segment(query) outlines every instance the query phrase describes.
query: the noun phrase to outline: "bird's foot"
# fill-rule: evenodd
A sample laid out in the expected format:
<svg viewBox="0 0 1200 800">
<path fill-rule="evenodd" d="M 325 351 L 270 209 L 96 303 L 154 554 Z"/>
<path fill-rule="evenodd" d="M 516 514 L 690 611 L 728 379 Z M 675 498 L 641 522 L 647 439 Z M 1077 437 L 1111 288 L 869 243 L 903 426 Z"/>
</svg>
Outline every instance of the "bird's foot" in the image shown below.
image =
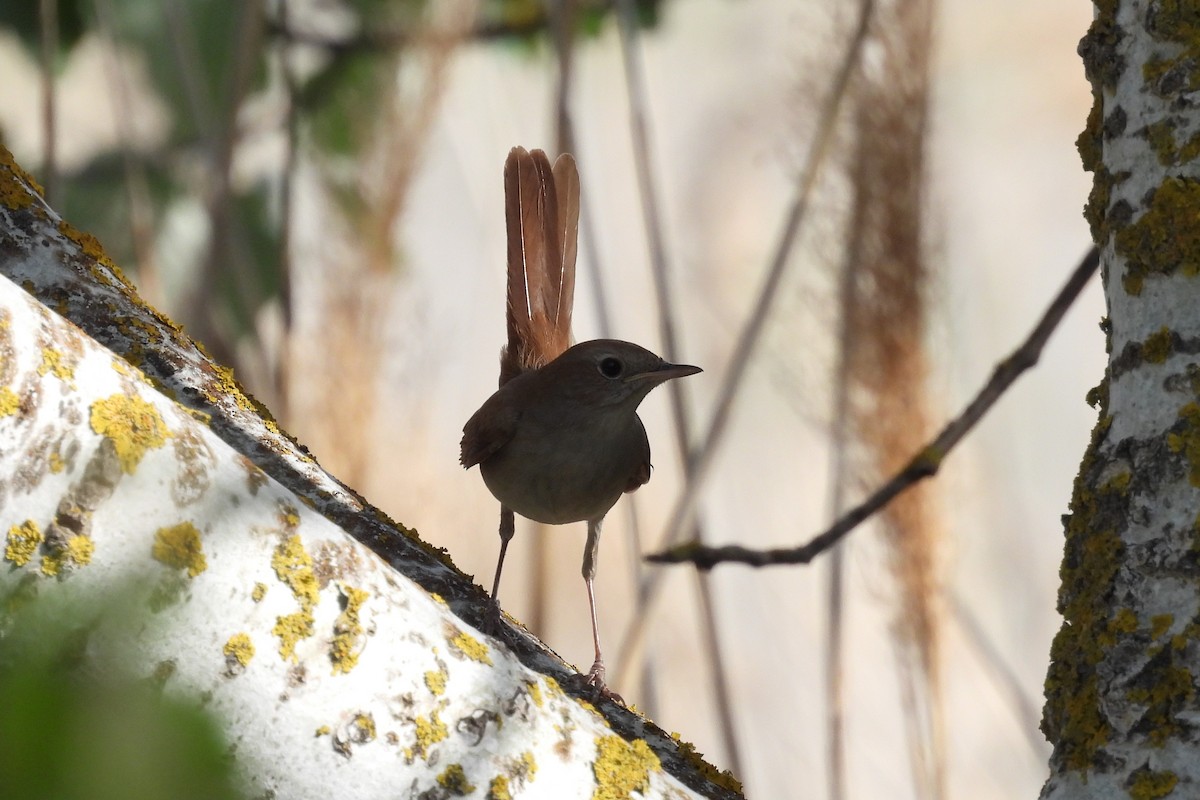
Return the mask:
<svg viewBox="0 0 1200 800">
<path fill-rule="evenodd" d="M 625 707 L 627 705 L 621 696 L 607 687 L 605 680 L 606 671 L 602 660 L 596 660 L 584 677 L 585 683 L 600 697 L 614 701 Z"/>
<path fill-rule="evenodd" d="M 490 598 L 487 602 L 487 607 L 484 612 L 480 630 L 485 634 L 494 638 L 499 638 L 503 627 L 503 611 L 498 602 L 494 598 Z"/>
</svg>

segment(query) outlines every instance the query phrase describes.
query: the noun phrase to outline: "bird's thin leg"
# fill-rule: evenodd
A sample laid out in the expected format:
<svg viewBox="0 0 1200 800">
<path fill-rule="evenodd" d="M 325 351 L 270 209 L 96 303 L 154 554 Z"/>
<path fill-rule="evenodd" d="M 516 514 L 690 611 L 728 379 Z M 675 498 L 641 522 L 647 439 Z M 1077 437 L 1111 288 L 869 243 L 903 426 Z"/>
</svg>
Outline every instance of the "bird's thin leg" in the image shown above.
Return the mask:
<svg viewBox="0 0 1200 800">
<path fill-rule="evenodd" d="M 588 534 L 584 552 L 582 571 L 588 597 L 595 655 L 595 660 L 586 677 L 588 683 L 606 693 L 605 680 L 605 668 L 601 648 L 597 612 L 593 584 L 596 568 L 595 560 L 603 518 L 588 521 Z"/>
<path fill-rule="evenodd" d="M 500 521 L 499 532 L 501 543 L 491 594 L 491 606 L 490 613 L 486 615 L 484 626 L 485 632 L 491 635 L 499 635 L 502 614 L 497 598 L 502 569 L 508 544 L 514 535 L 515 527 L 514 512 L 502 506 Z"/>
<path fill-rule="evenodd" d="M 501 513 L 499 531 L 501 542 L 491 595 L 494 603 L 497 599 L 499 584 L 507 547 L 514 534 L 515 528 L 514 511 L 502 506 Z"/>
</svg>

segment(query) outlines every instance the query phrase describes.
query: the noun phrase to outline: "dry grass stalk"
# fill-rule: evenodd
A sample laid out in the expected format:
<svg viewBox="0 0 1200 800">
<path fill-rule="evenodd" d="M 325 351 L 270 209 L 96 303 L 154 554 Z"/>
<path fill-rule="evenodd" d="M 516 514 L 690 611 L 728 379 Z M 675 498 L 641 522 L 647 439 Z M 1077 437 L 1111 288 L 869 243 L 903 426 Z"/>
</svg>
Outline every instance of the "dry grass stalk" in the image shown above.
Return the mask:
<svg viewBox="0 0 1200 800">
<path fill-rule="evenodd" d="M 932 10 L 932 0 L 895 0 L 881 4 L 873 28 L 874 59 L 869 60 L 857 87 L 855 118 L 857 142 L 850 169 L 855 196 L 850 224 L 859 241 L 861 263 L 848 325 L 851 332 L 847 362 L 852 388 L 850 399 L 853 434 L 865 453 L 864 476 L 870 484 L 899 471 L 930 436 L 933 413 L 927 391 L 928 359 L 926 347 L 928 267 L 923 254 L 922 223 Z M 898 498 L 884 511 L 881 520 L 889 550 L 889 563 L 900 595 L 893 627 L 910 732 L 909 740 L 916 787 L 919 797 L 940 798 L 945 795 L 944 752 L 939 666 L 938 564 L 939 520 L 928 485 L 921 485 Z"/>
</svg>

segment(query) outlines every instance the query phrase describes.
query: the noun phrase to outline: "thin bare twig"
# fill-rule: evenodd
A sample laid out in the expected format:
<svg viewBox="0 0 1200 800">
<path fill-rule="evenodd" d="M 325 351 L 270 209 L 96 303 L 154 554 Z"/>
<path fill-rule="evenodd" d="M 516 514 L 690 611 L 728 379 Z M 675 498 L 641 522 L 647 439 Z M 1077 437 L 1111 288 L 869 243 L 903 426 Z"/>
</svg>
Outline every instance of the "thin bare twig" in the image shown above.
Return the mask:
<svg viewBox="0 0 1200 800">
<path fill-rule="evenodd" d="M 989 380 L 961 414 L 953 420 L 898 473 L 869 497 L 808 543 L 799 547 L 758 550 L 734 546 L 710 547 L 694 543 L 686 543 L 646 558 L 655 563 L 692 563 L 702 569 L 710 569 L 719 563 L 741 563 L 756 567 L 810 562 L 910 486 L 937 473 L 946 456 L 978 422 L 1020 375 L 1036 364 L 1048 339 L 1098 267 L 1100 255 L 1094 246 L 1076 268 L 1024 343 L 996 366 Z"/>
<path fill-rule="evenodd" d="M 734 348 L 729 369 L 719 390 L 715 410 L 701 445 L 693 456 L 683 491 L 674 509 L 660 547 L 670 546 L 691 526 L 699 491 L 712 464 L 716 446 L 724 434 L 733 402 L 740 388 L 742 378 L 760 339 L 807 208 L 817 177 L 829 151 L 840 107 L 855 67 L 858 63 L 874 6 L 873 0 L 864 0 L 861 13 L 819 117 L 818 127 L 803 169 L 798 177 L 796 194 L 785 216 L 782 232 L 754 306 Z M 632 622 L 622 641 L 622 652 L 634 652 L 643 641 L 651 614 L 661 595 L 662 575 L 657 572 L 649 576 L 646 588 L 646 611 Z"/>
</svg>

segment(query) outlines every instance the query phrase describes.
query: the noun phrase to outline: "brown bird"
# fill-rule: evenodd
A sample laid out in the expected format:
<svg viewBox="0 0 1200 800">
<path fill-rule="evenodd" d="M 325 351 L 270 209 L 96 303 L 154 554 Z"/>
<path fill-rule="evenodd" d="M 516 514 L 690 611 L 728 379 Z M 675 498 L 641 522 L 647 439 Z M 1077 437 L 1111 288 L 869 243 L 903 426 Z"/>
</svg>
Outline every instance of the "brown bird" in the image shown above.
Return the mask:
<svg viewBox="0 0 1200 800">
<path fill-rule="evenodd" d="M 466 469 L 478 464 L 487 488 L 501 502 L 500 548 L 491 597 L 496 600 L 506 549 L 514 533 L 514 513 L 544 524 L 589 523 L 582 570 L 589 601 L 595 656 L 586 681 L 606 693 L 593 583 L 602 520 L 623 493 L 633 491 L 650 480 L 650 444 L 636 408 L 652 389 L 667 380 L 701 372 L 696 366 L 672 364 L 636 344 L 617 340 L 594 340 L 570 346 L 579 209 L 579 180 L 574 158 L 561 154 L 552 169 L 545 152 L 517 147 L 510 152 L 504 170 L 508 246 L 507 311 L 508 343 L 501 353 L 500 387 L 465 424 L 459 461 Z"/>
</svg>

